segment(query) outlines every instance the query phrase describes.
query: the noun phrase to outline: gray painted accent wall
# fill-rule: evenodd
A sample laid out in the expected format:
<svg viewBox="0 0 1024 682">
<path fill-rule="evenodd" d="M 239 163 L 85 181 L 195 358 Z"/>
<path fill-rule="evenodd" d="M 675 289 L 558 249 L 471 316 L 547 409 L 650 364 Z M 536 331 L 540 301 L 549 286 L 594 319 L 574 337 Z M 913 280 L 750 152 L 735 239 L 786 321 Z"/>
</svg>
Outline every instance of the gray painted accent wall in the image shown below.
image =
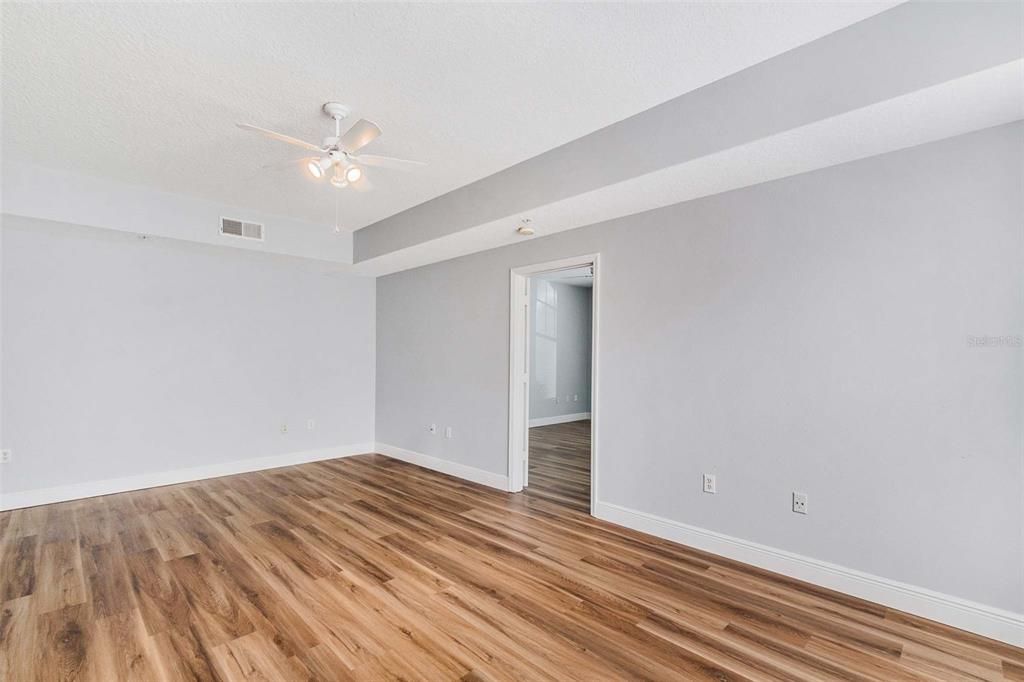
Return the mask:
<svg viewBox="0 0 1024 682">
<path fill-rule="evenodd" d="M 971 345 L 970 337 L 1024 335 L 1023 123 L 1017 123 L 698 200 L 384 277 L 377 281 L 377 440 L 498 473 L 507 469 L 509 268 L 587 253 L 602 254 L 598 499 L 1013 611 L 1024 612 L 1024 425 L 1024 351 L 1020 347 Z M 791 490 L 809 493 L 809 515 L 789 511 Z M 431 421 L 455 427 L 452 440 L 431 436 L 425 428 Z M 718 495 L 700 493 L 701 471 L 717 474 Z"/>
<path fill-rule="evenodd" d="M 529 419 L 535 419 L 590 412 L 591 391 L 591 353 L 592 289 L 533 278 L 530 283 L 533 300 L 532 311 L 534 316 L 530 338 L 530 372 Z M 542 316 L 554 319 L 542 320 Z"/>
<path fill-rule="evenodd" d="M 157 238 L 141 239 L 126 233 L 5 215 L 2 230 L 2 347 L 4 447 L 13 449 L 13 461 L 3 467 L 2 493 L 169 471 L 296 452 L 374 442 L 374 281 L 330 272 L 331 264 Z M 315 419 L 315 429 L 307 430 L 306 419 Z"/>
</svg>

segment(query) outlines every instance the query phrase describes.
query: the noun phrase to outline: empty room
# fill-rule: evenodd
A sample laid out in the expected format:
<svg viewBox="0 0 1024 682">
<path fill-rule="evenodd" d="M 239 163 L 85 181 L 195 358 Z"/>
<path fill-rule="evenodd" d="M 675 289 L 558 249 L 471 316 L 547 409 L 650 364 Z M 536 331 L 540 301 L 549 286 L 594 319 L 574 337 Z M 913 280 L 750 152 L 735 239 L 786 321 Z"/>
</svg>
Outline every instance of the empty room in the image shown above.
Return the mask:
<svg viewBox="0 0 1024 682">
<path fill-rule="evenodd" d="M 0 681 L 73 680 L 462 680 L 1024 680 L 1024 2 L 582 2 L 578 3 L 0 2 Z"/>
<path fill-rule="evenodd" d="M 529 290 L 528 334 L 525 351 L 529 357 L 528 388 L 528 420 L 524 488 L 527 492 L 582 511 L 591 510 L 591 417 L 593 318 L 592 308 L 595 265 L 591 259 L 581 265 L 558 263 L 531 275 L 525 285 Z M 517 348 L 513 354 L 523 353 Z"/>
</svg>

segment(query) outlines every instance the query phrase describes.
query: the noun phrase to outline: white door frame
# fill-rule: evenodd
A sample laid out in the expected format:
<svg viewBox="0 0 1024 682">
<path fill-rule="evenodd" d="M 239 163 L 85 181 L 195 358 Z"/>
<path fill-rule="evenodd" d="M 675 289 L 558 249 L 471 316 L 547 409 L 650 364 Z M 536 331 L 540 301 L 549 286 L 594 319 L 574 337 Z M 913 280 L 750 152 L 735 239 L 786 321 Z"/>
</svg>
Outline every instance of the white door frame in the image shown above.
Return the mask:
<svg viewBox="0 0 1024 682">
<path fill-rule="evenodd" d="M 591 514 L 596 500 L 598 473 L 598 453 L 599 375 L 598 371 L 600 276 L 599 254 L 589 254 L 537 264 L 513 268 L 510 272 L 509 395 L 509 423 L 508 488 L 510 492 L 520 492 L 527 481 L 529 437 L 529 378 L 530 362 L 528 342 L 532 327 L 529 278 L 534 275 L 592 265 L 594 270 L 592 300 L 591 413 Z"/>
</svg>

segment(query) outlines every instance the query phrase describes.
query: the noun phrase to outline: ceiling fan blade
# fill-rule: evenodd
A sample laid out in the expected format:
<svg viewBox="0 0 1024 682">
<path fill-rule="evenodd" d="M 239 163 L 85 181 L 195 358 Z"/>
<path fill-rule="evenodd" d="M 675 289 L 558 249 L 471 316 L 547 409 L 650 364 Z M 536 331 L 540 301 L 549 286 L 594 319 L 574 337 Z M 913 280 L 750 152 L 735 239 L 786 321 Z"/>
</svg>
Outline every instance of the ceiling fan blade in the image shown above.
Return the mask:
<svg viewBox="0 0 1024 682">
<path fill-rule="evenodd" d="M 274 163 L 266 164 L 260 166 L 261 169 L 269 169 L 280 168 L 304 162 L 311 160 L 316 157 L 303 157 Z"/>
<path fill-rule="evenodd" d="M 267 137 L 290 144 L 305 148 L 311 150 L 322 151 L 321 147 L 312 143 L 306 142 L 293 137 L 272 131 L 249 124 L 237 123 L 236 125 L 241 129 L 257 132 Z"/>
<path fill-rule="evenodd" d="M 349 128 L 341 137 L 339 141 L 339 145 L 342 150 L 348 153 L 353 153 L 360 149 L 374 140 L 382 133 L 381 129 L 374 123 L 365 119 L 360 119 Z"/>
<path fill-rule="evenodd" d="M 368 154 L 351 157 L 353 161 L 362 165 L 394 169 L 404 171 L 411 171 L 426 164 L 422 162 Z"/>
</svg>

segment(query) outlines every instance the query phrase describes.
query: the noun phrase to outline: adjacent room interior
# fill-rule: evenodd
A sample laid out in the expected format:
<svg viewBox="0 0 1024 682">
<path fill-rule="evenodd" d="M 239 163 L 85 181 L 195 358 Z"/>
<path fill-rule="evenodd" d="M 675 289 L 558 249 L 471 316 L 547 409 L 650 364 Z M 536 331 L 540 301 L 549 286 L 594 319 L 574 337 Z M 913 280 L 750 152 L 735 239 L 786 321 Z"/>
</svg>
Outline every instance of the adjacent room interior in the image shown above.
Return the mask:
<svg viewBox="0 0 1024 682">
<path fill-rule="evenodd" d="M 1019 2 L 435 3 L 0 3 L 0 680 L 29 680 L 1024 680 L 1024 6 Z"/>
<path fill-rule="evenodd" d="M 533 275 L 529 279 L 529 347 L 528 474 L 524 484 L 532 495 L 585 512 L 591 509 L 591 450 L 592 300 L 594 273 L 593 264 Z"/>
</svg>

